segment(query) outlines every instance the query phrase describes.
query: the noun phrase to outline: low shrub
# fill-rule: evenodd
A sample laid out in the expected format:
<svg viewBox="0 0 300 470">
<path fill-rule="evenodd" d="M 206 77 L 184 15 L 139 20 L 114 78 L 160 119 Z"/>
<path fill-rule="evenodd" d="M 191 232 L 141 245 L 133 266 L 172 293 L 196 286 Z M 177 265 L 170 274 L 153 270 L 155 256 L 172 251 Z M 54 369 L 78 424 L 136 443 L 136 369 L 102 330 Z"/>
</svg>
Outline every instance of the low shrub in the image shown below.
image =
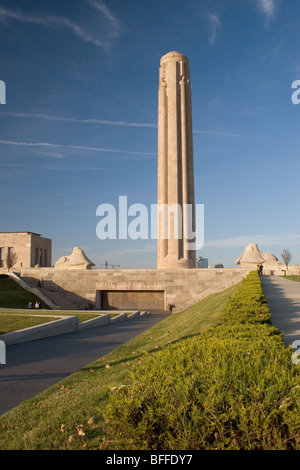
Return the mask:
<svg viewBox="0 0 300 470">
<path fill-rule="evenodd" d="M 291 362 L 291 350 L 285 346 L 280 332 L 269 324 L 268 310 L 259 279 L 251 273 L 228 303 L 224 312 L 223 324 L 210 329 L 202 334 L 168 346 L 154 355 L 145 356 L 139 366 L 134 369 L 130 378 L 130 386 L 124 385 L 114 390 L 104 414 L 106 419 L 106 431 L 111 442 L 109 448 L 122 449 L 172 450 L 185 449 L 193 450 L 210 449 L 300 449 L 300 370 Z"/>
<path fill-rule="evenodd" d="M 264 294 L 259 276 L 256 272 L 252 272 L 242 281 L 241 286 L 234 296 L 228 301 L 223 313 L 223 320 L 227 323 L 270 323 L 270 312 L 267 305 L 267 300 Z"/>
</svg>

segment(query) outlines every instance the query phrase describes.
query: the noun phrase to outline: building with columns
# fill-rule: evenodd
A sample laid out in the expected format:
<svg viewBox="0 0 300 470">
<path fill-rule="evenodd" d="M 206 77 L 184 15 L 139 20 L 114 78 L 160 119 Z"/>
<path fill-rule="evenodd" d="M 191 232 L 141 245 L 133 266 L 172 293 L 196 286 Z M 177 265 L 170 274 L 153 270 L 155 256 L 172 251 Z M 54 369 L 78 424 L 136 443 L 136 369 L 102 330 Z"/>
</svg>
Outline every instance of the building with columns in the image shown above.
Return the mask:
<svg viewBox="0 0 300 470">
<path fill-rule="evenodd" d="M 11 267 L 15 269 L 21 268 L 42 267 L 51 267 L 52 253 L 52 240 L 48 238 L 45 238 L 38 234 L 31 232 L 0 232 L 0 268 L 4 268 Z M 10 266 L 9 267 L 7 261 L 9 261 Z"/>
</svg>

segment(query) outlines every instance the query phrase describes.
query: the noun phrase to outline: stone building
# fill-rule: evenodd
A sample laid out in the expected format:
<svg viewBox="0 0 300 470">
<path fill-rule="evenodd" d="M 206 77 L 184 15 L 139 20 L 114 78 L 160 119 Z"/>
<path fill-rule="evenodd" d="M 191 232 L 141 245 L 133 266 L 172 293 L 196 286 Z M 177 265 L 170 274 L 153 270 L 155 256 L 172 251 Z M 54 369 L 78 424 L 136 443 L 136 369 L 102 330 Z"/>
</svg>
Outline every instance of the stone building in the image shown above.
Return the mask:
<svg viewBox="0 0 300 470">
<path fill-rule="evenodd" d="M 52 258 L 52 240 L 48 238 L 45 238 L 38 234 L 30 232 L 0 232 L 0 268 L 8 268 L 7 261 L 10 260 L 11 267 L 15 269 L 21 268 L 42 267 L 50 267 Z"/>
</svg>

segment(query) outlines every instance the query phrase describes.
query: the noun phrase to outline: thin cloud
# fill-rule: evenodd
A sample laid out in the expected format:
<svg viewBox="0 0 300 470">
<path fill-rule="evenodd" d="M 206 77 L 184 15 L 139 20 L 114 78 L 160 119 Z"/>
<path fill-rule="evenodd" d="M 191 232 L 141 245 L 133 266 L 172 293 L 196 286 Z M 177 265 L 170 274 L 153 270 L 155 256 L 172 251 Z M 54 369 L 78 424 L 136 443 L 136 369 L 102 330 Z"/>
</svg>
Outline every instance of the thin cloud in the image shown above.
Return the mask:
<svg viewBox="0 0 300 470">
<path fill-rule="evenodd" d="M 38 24 L 46 27 L 64 29 L 68 30 L 75 35 L 84 41 L 91 43 L 98 47 L 102 47 L 106 48 L 110 46 L 110 41 L 101 39 L 95 35 L 93 35 L 83 27 L 77 23 L 63 16 L 47 15 L 26 14 L 19 10 L 13 10 L 0 7 L 0 21 L 5 22 L 12 20 L 28 23 Z M 110 24 L 111 28 L 109 35 L 110 35 L 110 39 L 115 38 L 119 35 L 120 29 L 119 23 L 102 0 L 88 0 L 88 3 L 103 14 Z"/>
<path fill-rule="evenodd" d="M 209 15 L 210 29 L 210 36 L 209 41 L 211 45 L 215 42 L 217 36 L 218 30 L 219 30 L 221 26 L 221 22 L 219 17 L 215 14 L 211 14 Z"/>
<path fill-rule="evenodd" d="M 0 112 L 0 118 L 6 116 L 6 117 L 27 118 L 39 119 L 57 121 L 69 123 L 89 124 L 132 127 L 157 128 L 157 124 L 151 123 L 135 122 L 121 121 L 103 120 L 94 118 L 85 119 L 71 118 L 45 114 L 35 113 L 26 113 Z M 200 130 L 196 129 L 192 132 L 196 134 L 213 135 L 223 137 L 227 137 L 254 140 L 277 141 L 300 142 L 297 139 L 268 137 L 266 136 L 254 136 L 220 131 Z M 13 145 L 30 145 L 34 146 L 41 145 L 39 146 L 45 145 L 57 147 L 62 147 L 64 145 L 40 143 L 19 143 L 17 142 Z M 81 147 L 84 149 L 103 151 L 117 151 L 113 149 L 101 149 L 86 147 Z M 154 155 L 151 153 L 123 151 L 118 151 L 122 153 L 133 153 L 149 155 Z M 9 141 L 0 141 L 0 143 L 9 143 Z"/>
<path fill-rule="evenodd" d="M 48 165 L 40 166 L 28 164 L 18 163 L 8 163 L 0 162 L 0 166 L 3 167 L 24 168 L 28 169 L 43 170 L 50 171 L 48 170 L 71 171 L 116 171 L 125 172 L 123 171 L 134 173 L 144 173 L 143 171 L 135 170 L 130 168 L 106 167 L 89 167 L 85 166 L 81 167 L 75 166 L 54 166 Z"/>
<path fill-rule="evenodd" d="M 259 245 L 280 245 L 278 244 L 287 245 L 300 245 L 300 235 L 292 233 L 280 233 L 278 234 L 255 234 L 224 239 L 205 241 L 205 247 L 241 247 L 245 248 L 248 244 L 252 243 L 256 243 Z"/>
<path fill-rule="evenodd" d="M 300 142 L 297 139 L 281 138 L 280 137 L 276 138 L 261 136 L 251 136 L 247 135 L 239 134 L 225 132 L 213 131 L 199 130 L 195 130 L 192 132 L 201 134 L 214 135 L 224 137 L 228 137 L 244 139 L 256 140 L 275 141 Z"/>
<path fill-rule="evenodd" d="M 155 153 L 135 151 L 126 150 L 95 147 L 85 146 L 68 145 L 62 144 L 55 144 L 47 142 L 24 142 L 12 141 L 4 140 L 0 139 L 0 144 L 11 146 L 35 147 L 58 148 L 81 150 L 100 152 L 120 153 L 123 154 L 139 155 L 150 156 L 156 155 Z"/>
<path fill-rule="evenodd" d="M 153 128 L 158 128 L 157 124 L 151 123 L 135 122 L 121 121 L 103 120 L 94 118 L 85 119 L 71 118 L 45 114 L 35 113 L 26 113 L 0 112 L 0 118 L 6 116 L 6 117 L 27 118 L 39 119 L 57 121 L 69 123 L 89 124 L 132 127 Z M 262 136 L 254 136 L 220 131 L 200 130 L 196 129 L 192 132 L 196 134 L 213 135 L 223 137 L 227 137 L 253 140 L 276 141 L 299 142 L 299 139 L 281 138 Z M 101 149 L 90 147 L 82 147 L 68 146 L 66 147 L 91 150 L 115 152 L 150 155 L 154 155 L 153 153 L 137 152 L 126 151 L 111 149 Z M 15 145 L 42 146 L 64 147 L 63 145 L 42 143 L 20 143 L 0 140 L 0 143 Z"/>
<path fill-rule="evenodd" d="M 1 112 L 0 116 L 23 118 L 33 118 L 40 119 L 57 121 L 73 123 L 83 123 L 98 124 L 116 126 L 141 127 L 157 128 L 157 124 L 149 123 L 144 123 L 121 121 L 104 120 L 96 119 L 86 119 L 68 118 L 57 116 L 45 114 L 33 113 L 21 113 L 5 112 Z"/>
<path fill-rule="evenodd" d="M 268 24 L 273 18 L 277 9 L 278 0 L 258 0 L 258 5 L 261 10 L 265 16 Z"/>
<path fill-rule="evenodd" d="M 259 60 L 262 62 L 264 62 L 274 58 L 275 57 L 279 54 L 284 46 L 284 41 L 281 40 L 281 41 L 264 54 L 262 56 Z"/>
<path fill-rule="evenodd" d="M 123 121 L 103 120 L 95 118 L 82 119 L 76 118 L 63 117 L 52 115 L 37 113 L 25 113 L 1 112 L 0 117 L 10 117 L 47 120 L 70 123 L 103 125 L 131 127 L 154 128 L 158 128 L 157 124 L 153 123 L 135 122 Z M 254 136 L 221 131 L 199 130 L 196 129 L 192 132 L 196 134 L 213 135 L 223 137 L 227 137 L 254 140 L 277 141 L 298 142 L 300 140 L 287 138 L 260 136 Z M 43 143 L 34 144 L 28 143 L 15 143 L 15 145 L 47 145 Z M 117 151 L 112 149 L 97 149 L 100 151 Z M 63 147 L 63 145 L 51 144 L 47 144 L 50 146 L 59 146 Z M 123 153 L 135 153 L 135 152 L 125 151 L 120 151 Z M 150 154 L 142 152 L 136 152 L 137 154 Z M 0 141 L 0 143 L 5 143 L 6 141 Z M 93 150 L 93 148 L 86 148 L 88 149 Z"/>
<path fill-rule="evenodd" d="M 88 0 L 88 4 L 89 3 L 96 9 L 103 13 L 108 21 L 110 22 L 112 28 L 111 32 L 111 36 L 116 37 L 118 37 L 120 32 L 120 24 L 118 19 L 112 13 L 102 0 Z"/>
</svg>

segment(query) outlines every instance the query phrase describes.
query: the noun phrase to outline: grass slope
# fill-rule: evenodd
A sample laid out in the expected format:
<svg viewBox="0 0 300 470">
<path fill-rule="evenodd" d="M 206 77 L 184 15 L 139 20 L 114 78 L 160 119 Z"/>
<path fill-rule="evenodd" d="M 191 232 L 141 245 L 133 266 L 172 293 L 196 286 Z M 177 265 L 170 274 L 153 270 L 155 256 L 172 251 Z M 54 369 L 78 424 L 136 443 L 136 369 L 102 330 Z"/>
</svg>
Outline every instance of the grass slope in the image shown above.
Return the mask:
<svg viewBox="0 0 300 470">
<path fill-rule="evenodd" d="M 29 302 L 33 302 L 33 305 L 36 301 L 40 302 L 40 299 L 34 295 L 20 287 L 17 283 L 10 279 L 5 275 L 0 275 L 0 308 L 16 308 L 27 309 Z M 41 301 L 41 307 L 44 309 L 50 309 L 45 303 Z"/>
<path fill-rule="evenodd" d="M 236 294 L 230 298 L 222 314 L 222 323 L 205 331 L 201 334 L 167 346 L 157 354 L 145 358 L 140 365 L 133 370 L 127 387 L 117 387 L 110 395 L 109 405 L 103 411 L 106 421 L 106 435 L 110 436 L 110 442 L 103 443 L 102 448 L 115 450 L 300 450 L 300 369 L 292 359 L 292 348 L 285 346 L 282 333 L 270 325 L 270 313 L 258 273 L 252 272 L 244 279 Z"/>
<path fill-rule="evenodd" d="M 220 323 L 221 315 L 227 301 L 238 289 L 239 284 L 220 293 L 211 295 L 181 314 L 174 315 L 164 320 L 150 329 L 134 338 L 105 357 L 98 360 L 37 396 L 23 403 L 19 406 L 0 417 L 0 450 L 27 450 L 34 449 L 38 450 L 59 449 L 97 449 L 105 447 L 110 438 L 105 433 L 102 411 L 107 404 L 110 392 L 114 387 L 125 386 L 130 383 L 130 376 L 132 367 L 141 363 L 150 355 L 154 355 L 168 345 L 182 342 L 186 339 L 193 337 Z"/>
</svg>

